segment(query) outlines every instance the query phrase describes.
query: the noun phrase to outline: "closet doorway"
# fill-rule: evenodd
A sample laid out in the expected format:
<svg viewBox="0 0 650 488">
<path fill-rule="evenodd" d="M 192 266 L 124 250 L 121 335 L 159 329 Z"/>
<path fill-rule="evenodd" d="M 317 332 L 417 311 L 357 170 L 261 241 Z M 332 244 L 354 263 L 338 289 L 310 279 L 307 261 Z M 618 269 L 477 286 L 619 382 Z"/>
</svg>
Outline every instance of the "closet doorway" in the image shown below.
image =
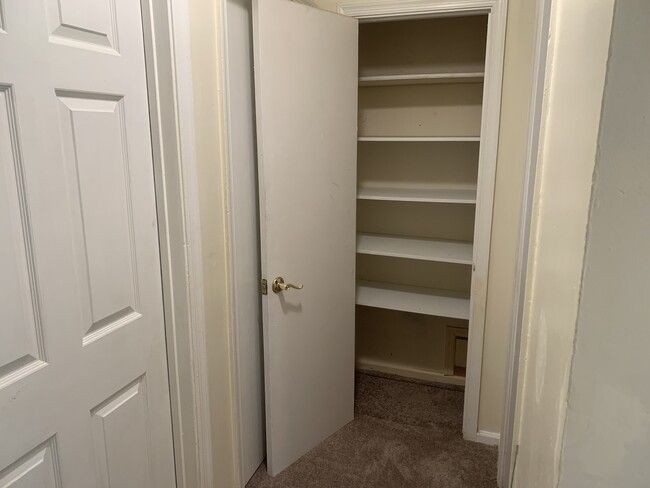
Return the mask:
<svg viewBox="0 0 650 488">
<path fill-rule="evenodd" d="M 246 47 L 228 45 L 230 94 L 243 75 L 233 76 L 232 65 L 255 60 L 255 85 L 247 94 L 249 106 L 255 105 L 257 135 L 247 131 L 244 140 L 257 142 L 258 175 L 248 172 L 244 180 L 250 189 L 259 184 L 260 236 L 250 229 L 238 236 L 259 244 L 239 253 L 233 264 L 237 278 L 237 259 L 259 262 L 264 355 L 238 355 L 238 368 L 256 381 L 240 385 L 240 395 L 248 387 L 247 403 L 239 406 L 253 423 L 240 418 L 240 429 L 259 424 L 265 414 L 266 431 L 249 429 L 248 436 L 259 445 L 265 434 L 268 471 L 275 475 L 354 418 L 354 373 L 356 369 L 465 388 L 463 434 L 467 440 L 478 440 L 478 415 L 488 263 L 497 147 L 504 31 L 504 5 L 496 1 L 432 2 L 416 11 L 379 11 L 359 4 L 340 16 L 287 0 L 253 1 L 253 42 Z M 259 449 L 241 451 L 246 479 L 261 453 Z M 257 215 L 255 208 L 233 205 L 232 221 Z M 252 408 L 250 403 L 265 383 L 264 408 Z M 252 344 L 253 320 L 248 331 L 236 330 L 236 335 Z M 231 159 L 237 146 L 231 130 Z M 231 180 L 244 170 L 233 168 Z M 230 107 L 230 119 L 241 117 Z M 254 153 L 243 159 L 254 164 Z"/>
</svg>

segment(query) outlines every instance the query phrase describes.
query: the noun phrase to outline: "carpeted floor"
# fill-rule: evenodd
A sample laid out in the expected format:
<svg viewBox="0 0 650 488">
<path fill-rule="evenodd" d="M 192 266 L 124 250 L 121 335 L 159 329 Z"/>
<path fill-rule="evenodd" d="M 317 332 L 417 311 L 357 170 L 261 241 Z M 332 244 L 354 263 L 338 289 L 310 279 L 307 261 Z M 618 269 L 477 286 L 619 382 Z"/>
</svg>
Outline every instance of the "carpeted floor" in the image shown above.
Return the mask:
<svg viewBox="0 0 650 488">
<path fill-rule="evenodd" d="M 409 382 L 391 378 L 359 373 L 357 377 L 354 420 L 274 478 L 269 477 L 263 464 L 248 483 L 248 488 L 496 488 L 497 449 L 462 440 L 463 392 L 453 387 L 441 387 Z"/>
</svg>

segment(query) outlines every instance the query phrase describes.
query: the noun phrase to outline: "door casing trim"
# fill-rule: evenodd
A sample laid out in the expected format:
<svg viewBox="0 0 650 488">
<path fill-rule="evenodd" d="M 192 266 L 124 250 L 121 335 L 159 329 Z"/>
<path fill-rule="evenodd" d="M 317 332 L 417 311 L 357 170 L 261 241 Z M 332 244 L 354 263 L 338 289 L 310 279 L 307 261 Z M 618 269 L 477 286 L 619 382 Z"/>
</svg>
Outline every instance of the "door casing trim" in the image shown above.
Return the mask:
<svg viewBox="0 0 650 488">
<path fill-rule="evenodd" d="M 519 379 L 523 322 L 524 318 L 526 286 L 527 278 L 533 203 L 543 110 L 544 92 L 546 77 L 547 55 L 552 0 L 536 0 L 536 26 L 532 73 L 526 154 L 524 165 L 524 179 L 522 187 L 522 203 L 520 216 L 519 239 L 516 258 L 515 281 L 505 377 L 503 408 L 502 412 L 501 439 L 499 446 L 498 473 L 499 488 L 510 488 L 512 483 L 512 475 L 516 458 L 516 414 Z"/>
<path fill-rule="evenodd" d="M 162 272 L 163 294 L 177 488 L 209 488 L 214 486 L 207 355 L 203 289 L 203 271 L 197 161 L 195 139 L 193 87 L 190 45 L 189 0 L 141 0 L 157 205 Z"/>
</svg>

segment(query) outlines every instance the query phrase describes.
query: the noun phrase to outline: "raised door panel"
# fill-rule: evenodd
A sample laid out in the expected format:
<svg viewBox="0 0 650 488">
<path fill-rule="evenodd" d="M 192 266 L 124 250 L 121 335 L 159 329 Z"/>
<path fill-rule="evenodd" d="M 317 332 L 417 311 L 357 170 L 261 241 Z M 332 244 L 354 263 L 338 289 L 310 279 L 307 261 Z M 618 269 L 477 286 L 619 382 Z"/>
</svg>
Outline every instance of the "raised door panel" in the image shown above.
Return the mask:
<svg viewBox="0 0 650 488">
<path fill-rule="evenodd" d="M 58 452 L 55 438 L 51 438 L 29 452 L 0 472 L 0 487 L 5 488 L 62 488 L 59 466 Z"/>
<path fill-rule="evenodd" d="M 0 0 L 0 33 L 5 33 L 6 31 L 5 13 L 4 4 L 4 0 Z"/>
<path fill-rule="evenodd" d="M 23 165 L 20 153 L 12 92 L 10 87 L 0 85 L 0 236 L 0 274 L 3 278 L 0 282 L 0 321 L 3 332 L 0 344 L 0 389 L 45 365 L 37 287 L 36 283 L 28 207 L 24 198 L 25 186 L 22 175 Z"/>
<path fill-rule="evenodd" d="M 149 454 L 151 447 L 149 442 L 146 409 L 146 384 L 145 377 L 141 377 L 113 395 L 90 412 L 93 425 L 93 439 L 101 488 L 139 488 L 151 486 Z"/>
<path fill-rule="evenodd" d="M 71 190 L 70 198 L 79 197 L 74 205 L 77 209 L 79 228 L 78 277 L 85 304 L 85 320 L 83 325 L 84 345 L 139 318 L 135 248 L 129 177 L 129 165 L 124 118 L 123 98 L 117 96 L 92 95 L 58 92 L 60 103 L 65 161 L 75 188 Z"/>
<path fill-rule="evenodd" d="M 97 50 L 115 53 L 119 52 L 115 0 L 48 0 L 47 4 L 50 33 L 50 41 L 74 47 Z"/>
</svg>

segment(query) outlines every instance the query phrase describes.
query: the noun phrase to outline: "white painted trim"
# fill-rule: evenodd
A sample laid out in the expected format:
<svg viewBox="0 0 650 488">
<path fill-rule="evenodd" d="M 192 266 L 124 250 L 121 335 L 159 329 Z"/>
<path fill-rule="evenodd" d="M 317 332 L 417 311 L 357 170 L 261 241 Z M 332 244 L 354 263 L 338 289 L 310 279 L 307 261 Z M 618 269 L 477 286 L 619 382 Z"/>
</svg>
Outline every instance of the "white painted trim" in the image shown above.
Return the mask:
<svg viewBox="0 0 650 488">
<path fill-rule="evenodd" d="M 495 432 L 483 431 L 482 430 L 477 432 L 477 442 L 487 445 L 494 446 L 500 446 L 500 434 Z"/>
<path fill-rule="evenodd" d="M 172 24 L 177 90 L 177 117 L 180 142 L 186 242 L 184 246 L 188 271 L 187 276 L 187 288 L 190 304 L 190 318 L 189 325 L 191 341 L 191 371 L 186 371 L 187 380 L 193 381 L 195 389 L 194 413 L 197 434 L 197 451 L 199 474 L 199 486 L 207 488 L 213 486 L 212 453 L 209 395 L 208 360 L 206 346 L 206 326 L 204 313 L 203 270 L 201 239 L 202 235 L 198 183 L 198 163 L 196 157 L 192 68 L 191 64 L 189 6 L 187 0 L 170 0 L 172 8 Z"/>
<path fill-rule="evenodd" d="M 356 17 L 363 21 L 439 16 L 464 15 L 483 13 L 489 14 L 485 69 L 477 199 L 477 211 L 474 236 L 474 267 L 471 298 L 467 375 L 465 386 L 465 397 L 463 433 L 465 439 L 476 441 L 478 436 L 478 422 L 487 290 L 487 284 L 492 222 L 492 217 L 500 120 L 501 94 L 507 8 L 507 0 L 392 0 L 388 1 L 338 5 L 339 13 Z"/>
<path fill-rule="evenodd" d="M 148 81 L 150 113 L 160 240 L 170 387 L 177 484 L 181 488 L 208 488 L 213 486 L 212 451 L 208 389 L 208 365 L 205 345 L 206 329 L 203 298 L 203 282 L 197 166 L 195 144 L 193 91 L 190 55 L 190 33 L 188 0 L 142 0 L 143 19 Z"/>
<path fill-rule="evenodd" d="M 226 195 L 228 236 L 229 263 L 228 270 L 231 285 L 230 302 L 231 307 L 232 369 L 234 404 L 233 414 L 234 420 L 234 436 L 236 447 L 239 479 L 242 486 L 248 482 L 252 474 L 246 468 L 255 445 L 246 437 L 252 406 L 245 403 L 246 388 L 250 386 L 241 366 L 252 353 L 247 343 L 241 339 L 242 329 L 249 325 L 242 316 L 244 309 L 251 310 L 250 300 L 240 291 L 252 280 L 244 261 L 250 259 L 250 250 L 254 247 L 259 269 L 260 244 L 258 235 L 252 236 L 246 233 L 239 232 L 235 222 L 250 219 L 250 215 L 243 212 L 238 204 L 244 196 L 252 199 L 254 207 L 258 209 L 257 192 L 257 185 L 252 189 L 238 177 L 236 164 L 249 164 L 244 160 L 236 160 L 233 154 L 236 142 L 233 138 L 231 91 L 231 67 L 230 50 L 231 44 L 228 0 L 219 0 L 221 11 L 221 33 L 222 53 L 221 68 L 222 96 L 225 116 L 223 122 L 228 186 Z M 260 315 L 259 331 L 260 346 L 262 338 L 261 320 L 260 269 L 254 277 Z M 264 411 L 263 384 L 263 350 L 259 350 L 261 388 L 259 401 L 262 412 Z M 258 465 L 263 462 L 263 455 L 266 448 L 264 426 L 263 422 L 260 437 L 262 454 Z M 259 233 L 259 220 L 256 216 L 255 223 Z M 257 167 L 254 163 L 252 170 L 257 175 Z M 251 51 L 251 83 L 253 68 Z M 251 122 L 255 131 L 254 113 Z M 249 34 L 252 42 L 252 23 Z M 254 110 L 254 94 L 251 94 L 253 101 Z"/>
<path fill-rule="evenodd" d="M 527 272 L 535 179 L 539 146 L 540 129 L 542 117 L 547 54 L 551 4 L 551 0 L 537 0 L 536 25 L 533 70 L 530 104 L 526 155 L 520 224 L 520 233 L 516 259 L 515 282 L 505 381 L 501 434 L 503 441 L 499 446 L 498 474 L 497 479 L 500 488 L 510 488 L 514 457 L 515 420 L 519 371 L 520 352 Z"/>
<path fill-rule="evenodd" d="M 237 472 L 240 480 L 244 479 L 243 467 L 244 451 L 244 445 L 242 420 L 241 385 L 239 368 L 238 319 L 238 304 L 239 300 L 237 284 L 238 272 L 236 268 L 236 255 L 237 249 L 234 229 L 234 220 L 237 216 L 233 214 L 233 192 L 238 191 L 233 185 L 233 170 L 232 145 L 230 123 L 230 114 L 231 110 L 230 97 L 228 47 L 229 43 L 228 34 L 228 11 L 227 0 L 219 0 L 219 6 L 221 11 L 220 20 L 220 35 L 222 54 L 220 75 L 225 116 L 222 125 L 225 135 L 226 176 L 228 184 L 226 190 L 227 217 L 226 222 L 228 234 L 230 238 L 227 243 L 228 247 L 229 262 L 227 266 L 228 276 L 228 281 L 231 285 L 230 301 L 231 347 L 231 362 L 233 382 L 232 387 L 234 397 L 233 420 L 233 437 L 236 444 L 235 448 L 237 453 Z"/>
<path fill-rule="evenodd" d="M 502 77 L 505 40 L 507 5 L 505 1 L 495 2 L 489 16 L 486 54 L 480 153 L 474 238 L 474 270 L 472 280 L 472 285 L 469 334 L 468 343 L 468 357 L 463 428 L 463 436 L 469 440 L 476 440 L 478 429 L 479 408 L 486 313 L 488 273 L 492 227 L 492 220 L 500 121 Z"/>
</svg>

